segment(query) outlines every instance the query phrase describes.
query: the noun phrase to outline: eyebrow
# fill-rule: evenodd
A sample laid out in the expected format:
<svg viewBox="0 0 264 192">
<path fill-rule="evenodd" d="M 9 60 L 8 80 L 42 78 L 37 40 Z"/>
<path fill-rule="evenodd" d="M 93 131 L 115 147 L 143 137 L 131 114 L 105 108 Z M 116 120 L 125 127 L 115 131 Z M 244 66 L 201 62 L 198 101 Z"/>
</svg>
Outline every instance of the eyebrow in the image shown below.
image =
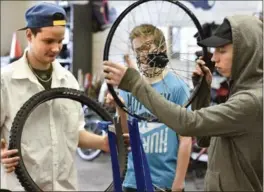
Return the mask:
<svg viewBox="0 0 264 192">
<path fill-rule="evenodd" d="M 218 47 L 214 49 L 221 51 L 220 50 L 226 49 L 225 48 L 225 47 Z"/>
<path fill-rule="evenodd" d="M 48 37 L 44 37 L 43 40 L 50 41 L 57 41 L 57 39 Z M 58 41 L 60 41 L 64 40 L 64 38 L 63 38 Z"/>
</svg>

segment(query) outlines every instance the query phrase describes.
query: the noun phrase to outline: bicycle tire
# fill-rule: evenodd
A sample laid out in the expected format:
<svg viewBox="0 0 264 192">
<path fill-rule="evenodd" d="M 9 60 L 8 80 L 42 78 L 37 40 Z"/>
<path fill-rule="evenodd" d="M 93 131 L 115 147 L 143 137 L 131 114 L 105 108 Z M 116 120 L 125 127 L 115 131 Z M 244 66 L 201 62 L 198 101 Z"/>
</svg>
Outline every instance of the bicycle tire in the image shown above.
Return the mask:
<svg viewBox="0 0 264 192">
<path fill-rule="evenodd" d="M 128 13 L 138 6 L 144 3 L 151 1 L 156 1 L 154 0 L 139 0 L 128 7 L 120 14 L 113 24 L 108 34 L 105 45 L 104 50 L 103 60 L 105 61 L 109 59 L 109 53 L 112 40 L 113 37 L 118 26 Z M 192 20 L 194 23 L 198 31 L 198 33 L 201 39 L 204 39 L 204 35 L 202 27 L 199 21 L 189 8 L 188 8 L 183 4 L 178 1 L 172 0 L 161 0 L 164 1 L 169 2 L 174 4 L 184 10 Z M 118 106 L 124 110 L 128 114 L 141 120 L 147 120 L 147 119 L 129 111 L 125 105 L 121 101 L 117 95 L 112 85 L 108 84 L 107 84 L 109 92 L 113 97 Z M 182 106 L 187 108 L 190 105 L 197 95 L 200 89 L 202 82 L 204 79 L 203 75 L 199 80 L 198 80 L 196 85 L 192 91 L 192 93 L 190 97 L 186 103 Z M 203 51 L 203 60 L 204 58 L 206 65 L 210 64 L 207 47 L 202 47 Z M 207 66 L 211 69 L 213 67 L 211 66 Z"/>
<path fill-rule="evenodd" d="M 112 116 L 98 103 L 85 95 L 84 92 L 75 89 L 67 88 L 52 88 L 54 89 L 46 90 L 42 91 L 34 95 L 28 100 L 23 105 L 19 110 L 16 115 L 12 124 L 9 141 L 9 149 L 18 149 L 18 155 L 20 158 L 19 162 L 15 170 L 15 174 L 16 174 L 19 181 L 26 191 L 42 191 L 33 180 L 27 171 L 23 159 L 21 151 L 21 138 L 24 125 L 28 117 L 33 110 L 40 104 L 55 98 L 65 98 L 77 101 L 82 103 L 86 105 L 100 115 L 104 121 L 109 121 L 113 122 Z M 122 142 L 119 142 L 118 148 L 123 150 L 119 150 L 119 158 L 121 177 L 125 174 L 126 169 L 127 155 L 127 150 L 125 150 L 125 145 L 122 137 L 117 139 Z M 111 189 L 112 182 L 106 190 Z"/>
</svg>

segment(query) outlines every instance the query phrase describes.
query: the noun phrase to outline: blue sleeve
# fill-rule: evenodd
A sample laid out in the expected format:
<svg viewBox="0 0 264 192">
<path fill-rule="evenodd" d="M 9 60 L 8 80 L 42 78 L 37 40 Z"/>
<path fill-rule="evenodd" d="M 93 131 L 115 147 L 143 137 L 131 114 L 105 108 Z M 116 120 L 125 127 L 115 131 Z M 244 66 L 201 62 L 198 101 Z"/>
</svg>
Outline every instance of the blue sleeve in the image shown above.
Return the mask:
<svg viewBox="0 0 264 192">
<path fill-rule="evenodd" d="M 130 109 L 130 108 L 132 105 L 131 101 L 132 103 L 132 96 L 130 92 L 127 92 L 123 90 L 119 90 L 119 96 L 122 97 L 123 101 L 124 99 L 125 105 L 128 109 L 129 111 Z M 132 118 L 130 117 L 132 116 L 128 115 L 128 119 Z"/>
<path fill-rule="evenodd" d="M 119 96 L 124 100 L 126 107 L 128 105 L 129 101 L 129 97 L 130 93 L 122 90 L 119 90 Z"/>
<path fill-rule="evenodd" d="M 173 102 L 182 106 L 183 106 L 190 96 L 190 88 L 188 87 L 184 84 L 185 85 L 181 85 L 181 86 L 174 89 L 173 92 Z M 189 111 L 191 109 L 190 106 L 188 107 Z"/>
<path fill-rule="evenodd" d="M 122 98 L 125 102 L 125 106 L 126 104 L 127 106 L 128 98 L 127 96 L 128 92 L 121 90 L 118 91 L 118 96 Z M 115 115 L 117 118 L 118 114 L 117 111 L 116 111 Z"/>
</svg>

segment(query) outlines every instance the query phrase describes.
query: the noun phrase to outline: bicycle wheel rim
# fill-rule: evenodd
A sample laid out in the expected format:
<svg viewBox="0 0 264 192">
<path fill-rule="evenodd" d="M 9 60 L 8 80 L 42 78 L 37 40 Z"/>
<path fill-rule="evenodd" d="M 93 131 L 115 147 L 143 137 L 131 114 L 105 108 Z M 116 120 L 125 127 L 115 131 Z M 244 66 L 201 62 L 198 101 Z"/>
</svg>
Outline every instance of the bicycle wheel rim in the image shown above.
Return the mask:
<svg viewBox="0 0 264 192">
<path fill-rule="evenodd" d="M 141 4 L 152 1 L 156 1 L 154 0 L 140 0 L 136 2 L 127 7 L 118 17 L 113 24 L 110 30 L 106 39 L 106 41 L 104 49 L 103 60 L 109 60 L 109 56 L 110 48 L 112 41 L 114 35 L 119 25 L 122 21 L 128 14 L 131 11 Z M 172 3 L 179 7 L 190 17 L 194 24 L 196 28 L 201 39 L 204 39 L 204 36 L 201 24 L 194 14 L 183 4 L 178 1 L 166 0 L 161 0 L 167 2 Z M 124 110 L 128 114 L 141 120 L 146 120 L 147 122 L 147 119 L 132 112 L 127 109 L 127 108 L 121 101 L 118 97 L 115 91 L 113 86 L 109 84 L 107 84 L 110 93 L 113 97 L 118 106 Z M 200 87 L 204 78 L 205 77 L 200 77 L 197 84 L 192 91 L 192 93 L 188 100 L 183 106 L 184 107 L 188 108 L 197 95 L 200 89 Z M 203 58 L 207 64 L 209 63 L 208 52 L 206 47 L 202 47 L 203 53 Z M 211 66 L 208 67 L 211 68 Z"/>
</svg>

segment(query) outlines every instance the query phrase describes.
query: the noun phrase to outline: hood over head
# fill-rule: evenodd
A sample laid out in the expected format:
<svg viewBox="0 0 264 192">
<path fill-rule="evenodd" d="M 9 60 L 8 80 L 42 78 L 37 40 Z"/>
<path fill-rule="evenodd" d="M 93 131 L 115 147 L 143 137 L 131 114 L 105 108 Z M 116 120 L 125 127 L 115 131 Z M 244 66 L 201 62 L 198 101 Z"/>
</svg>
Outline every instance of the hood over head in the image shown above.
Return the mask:
<svg viewBox="0 0 264 192">
<path fill-rule="evenodd" d="M 240 90 L 245 90 L 258 88 L 263 86 L 263 26 L 263 22 L 254 16 L 240 15 L 236 15 L 234 16 L 226 17 L 230 24 L 232 29 L 233 56 L 233 60 L 231 72 L 231 80 L 233 81 L 233 85 L 231 91 L 231 95 Z"/>
</svg>

